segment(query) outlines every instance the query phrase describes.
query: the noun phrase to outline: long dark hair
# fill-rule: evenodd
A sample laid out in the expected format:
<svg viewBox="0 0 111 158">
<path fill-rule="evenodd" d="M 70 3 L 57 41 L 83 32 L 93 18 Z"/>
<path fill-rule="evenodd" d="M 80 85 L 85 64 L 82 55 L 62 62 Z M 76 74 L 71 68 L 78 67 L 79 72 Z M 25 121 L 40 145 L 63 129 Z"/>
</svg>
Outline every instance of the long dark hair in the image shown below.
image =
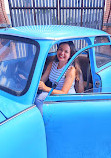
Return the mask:
<svg viewBox="0 0 111 158">
<path fill-rule="evenodd" d="M 68 62 L 71 58 L 76 52 L 75 46 L 73 42 L 71 41 L 65 41 L 67 42 L 62 42 L 58 45 L 57 52 L 59 48 L 62 44 L 68 44 L 70 48 L 70 59 L 69 57 Z M 58 62 L 58 59 L 56 54 L 55 61 Z"/>
</svg>

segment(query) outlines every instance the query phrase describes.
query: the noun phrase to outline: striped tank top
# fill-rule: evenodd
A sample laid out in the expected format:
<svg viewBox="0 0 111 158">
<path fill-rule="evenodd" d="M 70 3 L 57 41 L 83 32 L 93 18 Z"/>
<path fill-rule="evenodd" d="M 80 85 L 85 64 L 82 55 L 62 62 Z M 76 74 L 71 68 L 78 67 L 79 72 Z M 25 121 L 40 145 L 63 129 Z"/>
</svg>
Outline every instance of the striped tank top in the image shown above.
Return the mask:
<svg viewBox="0 0 111 158">
<path fill-rule="evenodd" d="M 60 75 L 63 70 L 65 66 L 64 65 L 61 69 L 57 69 L 58 65 L 58 62 L 53 61 L 51 70 L 49 76 L 49 80 L 52 82 L 52 86 L 54 84 Z M 63 86 L 65 80 L 65 76 L 66 72 L 65 72 L 61 79 L 60 79 L 58 84 L 56 88 L 57 90 L 61 90 Z M 68 93 L 69 94 L 70 93 L 71 94 L 76 93 L 74 87 L 75 83 L 75 79 Z"/>
</svg>

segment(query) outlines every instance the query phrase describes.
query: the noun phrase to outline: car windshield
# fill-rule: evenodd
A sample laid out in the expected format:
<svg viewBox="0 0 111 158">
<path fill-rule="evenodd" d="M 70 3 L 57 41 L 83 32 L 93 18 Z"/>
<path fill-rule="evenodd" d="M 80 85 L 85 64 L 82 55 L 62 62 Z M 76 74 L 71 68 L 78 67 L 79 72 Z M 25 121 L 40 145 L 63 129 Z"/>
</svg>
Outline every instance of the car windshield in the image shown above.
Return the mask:
<svg viewBox="0 0 111 158">
<path fill-rule="evenodd" d="M 28 39 L 16 38 L 18 39 L 11 37 L 6 37 L 2 36 L 1 38 L 0 36 L 0 88 L 5 91 L 6 91 L 15 95 L 21 95 L 25 93 L 29 87 L 31 78 L 33 73 L 32 73 L 34 68 L 35 60 L 37 60 L 38 55 L 39 51 L 39 44 L 36 42 Z"/>
</svg>

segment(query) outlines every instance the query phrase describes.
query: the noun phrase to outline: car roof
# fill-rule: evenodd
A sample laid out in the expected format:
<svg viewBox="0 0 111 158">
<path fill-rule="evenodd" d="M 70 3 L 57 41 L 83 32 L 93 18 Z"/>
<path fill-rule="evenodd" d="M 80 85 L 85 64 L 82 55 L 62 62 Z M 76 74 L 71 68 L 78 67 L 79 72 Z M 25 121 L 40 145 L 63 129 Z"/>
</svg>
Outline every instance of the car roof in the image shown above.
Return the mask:
<svg viewBox="0 0 111 158">
<path fill-rule="evenodd" d="M 0 34 L 12 35 L 17 36 L 30 38 L 35 39 L 41 39 L 54 40 L 58 40 L 74 38 L 88 37 L 101 36 L 105 36 L 109 35 L 105 32 L 104 31 L 90 28 L 81 27 L 77 26 L 61 25 L 36 25 L 32 26 L 22 26 L 9 28 L 3 29 L 0 30 Z"/>
</svg>

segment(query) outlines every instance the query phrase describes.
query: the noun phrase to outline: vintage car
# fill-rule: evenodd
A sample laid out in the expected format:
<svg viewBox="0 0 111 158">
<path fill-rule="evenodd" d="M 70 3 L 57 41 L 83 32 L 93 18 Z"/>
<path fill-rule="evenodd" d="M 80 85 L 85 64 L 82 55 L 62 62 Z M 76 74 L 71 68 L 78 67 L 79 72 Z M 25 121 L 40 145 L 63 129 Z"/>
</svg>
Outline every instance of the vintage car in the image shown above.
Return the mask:
<svg viewBox="0 0 111 158">
<path fill-rule="evenodd" d="M 51 26 L 47 25 L 48 26 L 25 26 L 0 29 L 0 157 L 3 158 L 111 158 L 111 81 L 111 42 L 110 35 L 103 31 L 89 28 L 70 26 L 65 26 L 55 25 Z M 58 44 L 64 41 L 73 41 L 77 51 L 68 62 L 63 71 L 47 96 L 43 104 L 43 117 L 35 104 L 35 99 L 38 89 L 39 82 L 43 72 L 49 61 L 54 60 L 57 50 Z M 84 90 L 79 91 L 80 87 L 78 81 L 77 83 L 76 94 L 64 94 L 52 95 L 51 93 L 59 81 L 61 77 L 72 63 L 77 62 L 80 66 L 83 77 L 83 83 Z"/>
</svg>

